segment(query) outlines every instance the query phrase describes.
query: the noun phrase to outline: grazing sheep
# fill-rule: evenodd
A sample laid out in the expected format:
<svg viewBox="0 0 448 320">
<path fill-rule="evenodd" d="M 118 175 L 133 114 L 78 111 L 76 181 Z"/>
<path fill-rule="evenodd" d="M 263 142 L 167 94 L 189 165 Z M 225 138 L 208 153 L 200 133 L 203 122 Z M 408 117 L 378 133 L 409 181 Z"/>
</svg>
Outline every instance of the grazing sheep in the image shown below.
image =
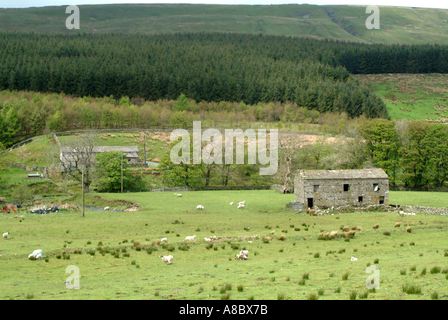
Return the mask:
<svg viewBox="0 0 448 320">
<path fill-rule="evenodd" d="M 407 227 L 406 230 L 406 232 L 411 233 L 411 227 Z"/>
<path fill-rule="evenodd" d="M 354 230 L 350 231 L 349 231 L 347 236 L 350 238 L 353 238 L 355 235 L 356 231 L 352 231 Z"/>
<path fill-rule="evenodd" d="M 351 261 L 357 261 L 358 259 L 357 258 L 352 256 L 351 259 Z"/>
<path fill-rule="evenodd" d="M 204 240 L 208 242 L 211 242 L 211 238 L 206 238 L 205 236 Z"/>
<path fill-rule="evenodd" d="M 158 257 L 162 258 L 162 261 L 165 262 L 165 266 L 168 262 L 168 264 L 172 264 L 173 262 L 173 257 L 172 255 L 166 256 L 161 255 Z"/>
<path fill-rule="evenodd" d="M 415 216 L 415 213 L 411 213 L 411 216 Z"/>
<path fill-rule="evenodd" d="M 397 222 L 395 225 L 395 227 L 400 227 L 401 223 L 402 222 Z"/>
<path fill-rule="evenodd" d="M 182 197 L 182 194 L 177 194 L 177 197 Z"/>
<path fill-rule="evenodd" d="M 378 229 L 379 225 L 380 224 L 377 224 L 373 226 L 373 229 Z"/>
<path fill-rule="evenodd" d="M 362 231 L 362 227 L 358 226 L 355 228 L 355 230 Z"/>
<path fill-rule="evenodd" d="M 238 209 L 243 208 L 246 206 L 243 204 L 239 204 L 237 208 Z"/>
<path fill-rule="evenodd" d="M 204 206 L 200 205 L 198 205 L 197 208 L 197 210 L 204 210 Z"/>
<path fill-rule="evenodd" d="M 192 235 L 194 236 L 187 236 L 185 239 L 185 241 L 195 241 L 196 235 Z"/>
<path fill-rule="evenodd" d="M 28 257 L 28 259 L 33 260 L 37 259 L 36 258 L 34 254 L 32 252 Z"/>
<path fill-rule="evenodd" d="M 42 254 L 40 253 L 36 255 L 35 258 L 37 260 L 42 260 Z"/>
<path fill-rule="evenodd" d="M 11 234 L 8 232 L 3 234 L 3 238 L 7 239 L 7 237 Z"/>
<path fill-rule="evenodd" d="M 110 210 L 110 207 L 107 206 L 105 207 L 104 208 L 105 211 Z"/>
<path fill-rule="evenodd" d="M 235 204 L 234 203 L 233 200 L 230 204 L 231 205 Z"/>
<path fill-rule="evenodd" d="M 242 250 L 239 252 L 247 256 L 248 258 L 249 252 L 248 250 L 247 250 Z"/>
<path fill-rule="evenodd" d="M 274 230 L 270 232 L 270 235 L 274 235 L 275 234 L 275 230 Z"/>
<path fill-rule="evenodd" d="M 159 241 L 162 242 L 167 242 L 167 238 L 163 238 Z"/>
<path fill-rule="evenodd" d="M 330 237 L 333 237 L 331 238 L 338 236 L 339 234 L 339 232 L 337 231 L 333 231 L 330 233 Z"/>
<path fill-rule="evenodd" d="M 237 203 L 240 205 L 245 205 L 245 201 L 241 202 Z"/>
<path fill-rule="evenodd" d="M 342 231 L 347 232 L 351 229 L 350 228 L 349 226 L 344 226 L 346 227 L 343 227 Z"/>
<path fill-rule="evenodd" d="M 244 254 L 240 252 L 240 254 L 239 252 L 236 256 L 236 259 L 243 260 L 248 260 L 248 256 L 247 256 Z"/>
</svg>

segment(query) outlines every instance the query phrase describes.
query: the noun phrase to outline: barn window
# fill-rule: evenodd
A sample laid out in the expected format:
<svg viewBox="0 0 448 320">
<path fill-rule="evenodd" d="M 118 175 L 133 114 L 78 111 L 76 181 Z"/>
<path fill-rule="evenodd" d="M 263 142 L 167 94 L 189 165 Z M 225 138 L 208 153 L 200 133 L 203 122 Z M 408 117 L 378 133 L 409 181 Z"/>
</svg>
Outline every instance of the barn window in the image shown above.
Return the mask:
<svg viewBox="0 0 448 320">
<path fill-rule="evenodd" d="M 374 191 L 378 191 L 379 189 L 379 185 L 377 184 L 373 184 L 373 189 Z"/>
<path fill-rule="evenodd" d="M 363 197 L 361 196 L 358 197 L 358 202 L 363 202 Z"/>
<path fill-rule="evenodd" d="M 384 196 L 380 196 L 379 199 L 379 204 L 384 204 Z"/>
<path fill-rule="evenodd" d="M 314 192 L 318 192 L 319 188 L 319 185 L 314 185 Z"/>
<path fill-rule="evenodd" d="M 346 193 L 346 191 L 349 191 L 349 184 L 345 184 L 343 185 L 343 189 Z"/>
</svg>

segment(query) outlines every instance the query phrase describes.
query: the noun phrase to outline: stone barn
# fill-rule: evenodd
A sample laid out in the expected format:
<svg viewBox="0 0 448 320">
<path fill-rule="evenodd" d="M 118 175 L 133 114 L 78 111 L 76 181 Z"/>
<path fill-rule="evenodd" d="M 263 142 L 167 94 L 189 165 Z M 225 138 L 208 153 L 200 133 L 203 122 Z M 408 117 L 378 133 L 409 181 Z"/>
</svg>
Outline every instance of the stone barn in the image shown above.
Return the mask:
<svg viewBox="0 0 448 320">
<path fill-rule="evenodd" d="M 301 204 L 303 208 L 312 208 L 316 206 L 320 208 L 329 208 L 333 206 L 337 207 L 345 205 L 362 206 L 380 204 L 389 205 L 389 180 L 387 175 L 383 169 L 376 168 L 374 169 L 348 170 L 300 170 L 295 178 L 294 185 L 295 203 Z"/>
</svg>

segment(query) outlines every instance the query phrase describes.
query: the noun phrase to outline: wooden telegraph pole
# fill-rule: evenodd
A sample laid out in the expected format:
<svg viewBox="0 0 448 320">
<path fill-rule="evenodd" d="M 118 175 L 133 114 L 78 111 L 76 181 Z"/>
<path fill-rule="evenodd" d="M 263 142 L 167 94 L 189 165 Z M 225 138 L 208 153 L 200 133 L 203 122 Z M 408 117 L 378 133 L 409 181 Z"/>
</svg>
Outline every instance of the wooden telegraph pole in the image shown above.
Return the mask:
<svg viewBox="0 0 448 320">
<path fill-rule="evenodd" d="M 123 193 L 123 156 L 125 155 L 121 155 L 121 193 Z"/>
</svg>

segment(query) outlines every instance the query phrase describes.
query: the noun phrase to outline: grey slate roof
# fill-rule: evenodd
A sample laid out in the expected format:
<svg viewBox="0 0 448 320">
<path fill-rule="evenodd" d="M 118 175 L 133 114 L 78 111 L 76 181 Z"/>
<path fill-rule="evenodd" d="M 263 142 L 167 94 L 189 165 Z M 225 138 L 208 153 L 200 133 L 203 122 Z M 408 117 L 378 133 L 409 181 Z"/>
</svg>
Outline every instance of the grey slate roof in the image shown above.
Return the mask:
<svg viewBox="0 0 448 320">
<path fill-rule="evenodd" d="M 109 152 L 116 151 L 120 152 L 121 151 L 128 154 L 128 156 L 135 157 L 137 157 L 137 155 L 139 151 L 137 146 L 96 146 L 95 148 L 94 146 L 92 152 L 94 153 Z M 66 153 L 71 153 L 76 152 L 72 149 L 74 148 L 67 147 L 63 147 L 62 149 L 61 147 L 61 152 Z"/>
<path fill-rule="evenodd" d="M 375 178 L 388 179 L 388 177 L 384 170 L 380 168 L 374 168 L 372 169 L 348 170 L 300 170 L 299 175 L 304 179 L 370 179 Z"/>
</svg>

